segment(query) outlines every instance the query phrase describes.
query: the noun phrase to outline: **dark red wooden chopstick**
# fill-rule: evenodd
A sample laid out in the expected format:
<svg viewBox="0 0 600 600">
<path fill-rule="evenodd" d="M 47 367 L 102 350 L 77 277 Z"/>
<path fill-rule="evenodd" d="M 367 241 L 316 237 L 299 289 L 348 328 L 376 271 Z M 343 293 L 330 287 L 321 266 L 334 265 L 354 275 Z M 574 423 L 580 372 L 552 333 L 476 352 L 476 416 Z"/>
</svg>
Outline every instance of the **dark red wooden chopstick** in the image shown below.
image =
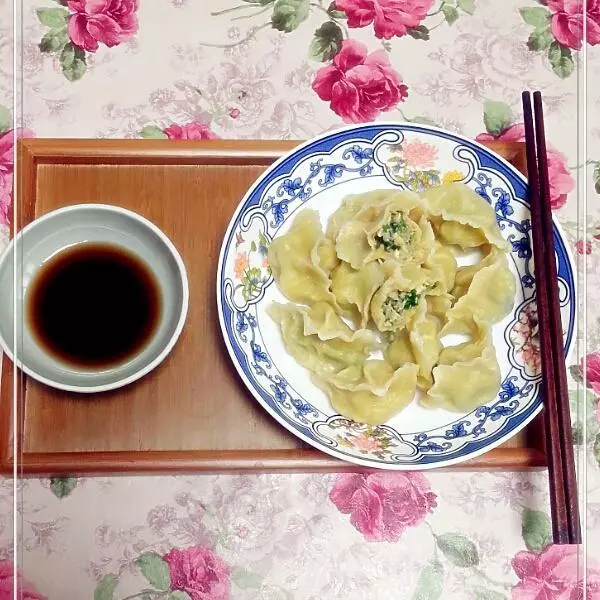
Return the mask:
<svg viewBox="0 0 600 600">
<path fill-rule="evenodd" d="M 580 531 L 571 424 L 570 420 L 563 339 L 558 291 L 549 190 L 546 149 L 541 98 L 540 92 L 534 92 L 535 120 L 535 131 L 529 92 L 523 92 L 522 98 L 523 102 L 532 233 L 542 372 L 542 390 L 545 407 L 546 443 L 548 460 L 550 496 L 554 544 L 580 544 Z"/>
</svg>

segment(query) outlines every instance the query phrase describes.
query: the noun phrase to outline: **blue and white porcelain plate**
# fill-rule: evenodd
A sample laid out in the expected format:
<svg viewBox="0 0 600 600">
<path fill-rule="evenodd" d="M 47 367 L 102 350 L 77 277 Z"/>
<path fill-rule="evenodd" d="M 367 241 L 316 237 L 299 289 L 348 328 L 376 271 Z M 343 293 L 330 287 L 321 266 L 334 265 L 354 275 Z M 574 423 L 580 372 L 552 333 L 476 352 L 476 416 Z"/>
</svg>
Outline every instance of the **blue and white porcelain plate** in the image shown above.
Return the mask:
<svg viewBox="0 0 600 600">
<path fill-rule="evenodd" d="M 223 242 L 218 266 L 217 295 L 220 321 L 227 348 L 244 383 L 262 407 L 298 437 L 334 457 L 369 467 L 404 470 L 443 467 L 469 459 L 500 445 L 526 425 L 541 409 L 540 366 L 531 239 L 530 211 L 526 197 L 526 179 L 504 159 L 472 140 L 429 126 L 400 123 L 379 123 L 336 130 L 301 145 L 272 165 L 247 192 L 231 220 Z M 381 188 L 397 188 L 417 191 L 449 181 L 464 181 L 494 207 L 501 233 L 511 244 L 509 263 L 518 283 L 513 312 L 494 327 L 493 336 L 502 375 L 502 383 L 496 399 L 468 413 L 460 414 L 423 408 L 416 401 L 383 426 L 369 426 L 356 423 L 334 412 L 325 394 L 311 383 L 308 373 L 285 351 L 278 326 L 265 312 L 272 301 L 286 301 L 275 285 L 266 259 L 270 241 L 286 232 L 298 211 L 305 206 L 319 211 L 323 225 L 345 196 Z M 567 353 L 573 338 L 575 323 L 575 290 L 572 260 L 559 227 L 554 223 L 554 237 L 565 344 Z"/>
</svg>

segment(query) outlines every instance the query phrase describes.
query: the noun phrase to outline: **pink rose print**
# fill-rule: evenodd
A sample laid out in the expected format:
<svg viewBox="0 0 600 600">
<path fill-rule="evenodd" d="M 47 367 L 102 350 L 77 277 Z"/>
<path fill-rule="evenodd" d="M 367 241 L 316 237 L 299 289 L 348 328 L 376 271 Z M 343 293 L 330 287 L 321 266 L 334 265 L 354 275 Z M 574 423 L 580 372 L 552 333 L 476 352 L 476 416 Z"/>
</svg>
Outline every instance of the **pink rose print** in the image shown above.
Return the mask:
<svg viewBox="0 0 600 600">
<path fill-rule="evenodd" d="M 2 560 L 0 563 L 0 600 L 13 600 L 15 584 L 13 576 L 13 564 L 7 560 Z M 46 600 L 45 596 L 41 595 L 33 585 L 25 581 L 19 573 L 18 575 L 16 588 L 17 596 L 20 600 Z"/>
<path fill-rule="evenodd" d="M 342 43 L 340 52 L 334 57 L 332 64 L 319 69 L 312 85 L 313 89 L 321 99 L 330 102 L 330 108 L 347 123 L 355 123 L 372 121 L 382 112 L 391 110 L 408 96 L 408 87 L 402 83 L 400 75 L 393 69 L 384 50 L 368 53 L 366 45 L 353 40 L 346 40 Z"/>
<path fill-rule="evenodd" d="M 350 521 L 357 530 L 362 533 L 367 541 L 379 541 L 396 542 L 407 528 L 420 524 L 436 505 L 436 494 L 431 492 L 428 480 L 420 473 L 416 472 L 398 473 L 344 474 L 337 475 L 329 498 L 341 512 L 350 515 Z"/>
<path fill-rule="evenodd" d="M 590 241 L 580 240 L 576 243 L 576 249 L 578 254 L 582 255 L 584 254 L 588 255 L 592 253 L 592 245 Z"/>
<path fill-rule="evenodd" d="M 337 9 L 342 11 L 348 16 L 348 27 L 353 28 L 361 28 L 373 23 L 376 37 L 388 40 L 395 36 L 405 36 L 409 29 L 416 28 L 426 16 L 433 3 L 433 0 L 336 0 L 335 5 Z"/>
<path fill-rule="evenodd" d="M 170 565 L 171 589 L 186 592 L 192 600 L 228 600 L 230 591 L 230 581 L 229 568 L 222 559 L 206 547 L 200 546 L 196 546 L 185 549 L 174 548 L 162 558 Z"/>
<path fill-rule="evenodd" d="M 407 165 L 417 170 L 430 168 L 434 167 L 435 161 L 438 155 L 438 151 L 433 145 L 425 143 L 417 139 L 413 141 L 404 143 L 402 147 L 402 156 Z"/>
<path fill-rule="evenodd" d="M 557 41 L 565 46 L 577 50 L 581 49 L 583 36 L 583 7 L 587 5 L 586 13 L 587 31 L 586 41 L 591 45 L 596 45 L 600 43 L 600 0 L 547 0 L 547 6 L 552 11 L 551 26 L 552 32 Z"/>
<path fill-rule="evenodd" d="M 567 167 L 566 157 L 560 152 L 549 146 L 547 150 L 550 191 L 550 198 L 551 208 L 554 210 L 561 208 L 566 203 L 567 195 L 574 189 L 574 180 Z M 514 141 L 525 141 L 524 125 L 521 122 L 510 126 L 506 130 L 496 137 L 488 133 L 477 134 L 476 141 L 489 141 L 493 140 Z"/>
<path fill-rule="evenodd" d="M 84 50 L 91 52 L 96 52 L 99 46 L 99 42 L 104 44 L 108 47 L 113 47 L 130 38 L 138 29 L 138 23 L 136 13 L 138 9 L 138 0 L 68 0 L 67 5 L 74 14 L 70 16 L 68 23 L 68 34 L 73 44 Z"/>
<path fill-rule="evenodd" d="M 512 590 L 512 600 L 577 600 L 583 597 L 583 586 L 581 566 L 581 561 L 578 555 L 578 545 L 550 545 L 540 554 L 524 551 L 517 554 L 512 561 L 513 569 L 521 581 Z M 587 574 L 587 600 L 600 600 L 600 569 L 595 565 L 590 565 L 588 559 Z"/>
<path fill-rule="evenodd" d="M 169 139 L 176 140 L 192 140 L 217 139 L 218 137 L 205 122 L 193 121 L 192 122 L 182 125 L 173 124 L 163 130 Z"/>
<path fill-rule="evenodd" d="M 587 386 L 591 388 L 596 394 L 600 395 L 600 352 L 596 352 L 586 355 L 586 376 Z M 580 366 L 581 371 L 583 372 L 584 362 L 582 359 Z"/>
<path fill-rule="evenodd" d="M 10 211 L 12 198 L 14 161 L 13 155 L 15 134 L 14 130 L 10 130 L 0 135 L 0 225 L 10 226 Z M 16 133 L 16 138 L 27 137 L 33 137 L 33 132 L 26 129 L 18 129 Z"/>
</svg>

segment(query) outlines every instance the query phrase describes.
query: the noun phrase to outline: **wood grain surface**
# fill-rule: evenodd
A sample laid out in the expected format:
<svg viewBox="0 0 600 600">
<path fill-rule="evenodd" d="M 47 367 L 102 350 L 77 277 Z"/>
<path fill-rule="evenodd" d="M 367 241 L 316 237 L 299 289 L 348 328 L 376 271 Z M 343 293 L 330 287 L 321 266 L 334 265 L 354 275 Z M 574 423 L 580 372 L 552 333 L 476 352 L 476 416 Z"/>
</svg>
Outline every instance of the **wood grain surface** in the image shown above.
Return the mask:
<svg viewBox="0 0 600 600">
<path fill-rule="evenodd" d="M 221 243 L 231 216 L 249 186 L 269 164 L 299 142 L 251 141 L 178 142 L 141 140 L 25 140 L 20 143 L 20 183 L 18 229 L 39 216 L 60 207 L 80 203 L 106 203 L 132 209 L 158 225 L 176 245 L 187 267 L 190 289 L 190 307 L 183 334 L 171 354 L 160 367 L 136 383 L 116 391 L 88 396 L 59 391 L 19 376 L 17 382 L 17 421 L 20 466 L 25 474 L 72 472 L 80 473 L 230 471 L 323 471 L 356 469 L 309 447 L 275 422 L 243 386 L 226 351 L 218 323 L 215 286 L 216 270 Z M 530 468 L 546 464 L 537 424 L 514 437 L 504 446 L 458 467 L 462 468 Z M 5 356 L 2 371 L 0 414 L 0 469 L 12 470 L 13 368 Z M 495 143 L 493 148 L 522 170 L 524 163 L 523 145 Z"/>
</svg>

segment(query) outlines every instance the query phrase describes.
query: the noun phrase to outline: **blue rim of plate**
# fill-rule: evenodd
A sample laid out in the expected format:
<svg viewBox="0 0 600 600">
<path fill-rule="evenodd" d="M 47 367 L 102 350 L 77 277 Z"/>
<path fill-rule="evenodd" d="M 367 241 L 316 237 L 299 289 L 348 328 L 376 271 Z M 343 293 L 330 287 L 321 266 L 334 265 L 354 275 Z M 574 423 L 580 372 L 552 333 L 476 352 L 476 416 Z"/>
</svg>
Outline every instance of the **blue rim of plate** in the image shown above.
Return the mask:
<svg viewBox="0 0 600 600">
<path fill-rule="evenodd" d="M 474 153 L 481 169 L 496 173 L 511 186 L 515 196 L 524 206 L 529 206 L 526 197 L 527 180 L 519 171 L 504 159 L 476 141 L 432 126 L 397 122 L 380 122 L 357 126 L 350 126 L 331 131 L 300 144 L 274 162 L 254 183 L 243 197 L 234 213 L 226 230 L 220 252 L 217 273 L 217 304 L 221 329 L 231 359 L 240 377 L 253 396 L 268 413 L 293 434 L 314 447 L 336 458 L 362 466 L 398 470 L 418 470 L 445 467 L 471 459 L 500 445 L 520 431 L 541 411 L 543 402 L 538 377 L 534 398 L 525 409 L 507 418 L 503 426 L 488 436 L 468 442 L 450 454 L 423 453 L 418 461 L 396 463 L 353 455 L 330 447 L 317 437 L 312 429 L 290 420 L 288 416 L 278 409 L 273 395 L 253 383 L 253 376 L 248 374 L 246 355 L 239 346 L 233 333 L 234 325 L 233 311 L 224 296 L 225 284 L 224 274 L 225 264 L 233 240 L 233 233 L 240 222 L 240 217 L 253 207 L 259 207 L 265 191 L 271 183 L 291 174 L 297 164 L 314 154 L 321 156 L 331 153 L 344 142 L 357 141 L 371 143 L 383 134 L 412 132 L 430 135 L 457 143 Z M 569 300 L 568 324 L 565 334 L 565 353 L 568 358 L 571 349 L 575 328 L 575 316 L 576 304 L 574 262 L 564 239 L 560 226 L 553 216 L 553 235 L 557 259 L 558 275 L 566 285 Z"/>
</svg>

